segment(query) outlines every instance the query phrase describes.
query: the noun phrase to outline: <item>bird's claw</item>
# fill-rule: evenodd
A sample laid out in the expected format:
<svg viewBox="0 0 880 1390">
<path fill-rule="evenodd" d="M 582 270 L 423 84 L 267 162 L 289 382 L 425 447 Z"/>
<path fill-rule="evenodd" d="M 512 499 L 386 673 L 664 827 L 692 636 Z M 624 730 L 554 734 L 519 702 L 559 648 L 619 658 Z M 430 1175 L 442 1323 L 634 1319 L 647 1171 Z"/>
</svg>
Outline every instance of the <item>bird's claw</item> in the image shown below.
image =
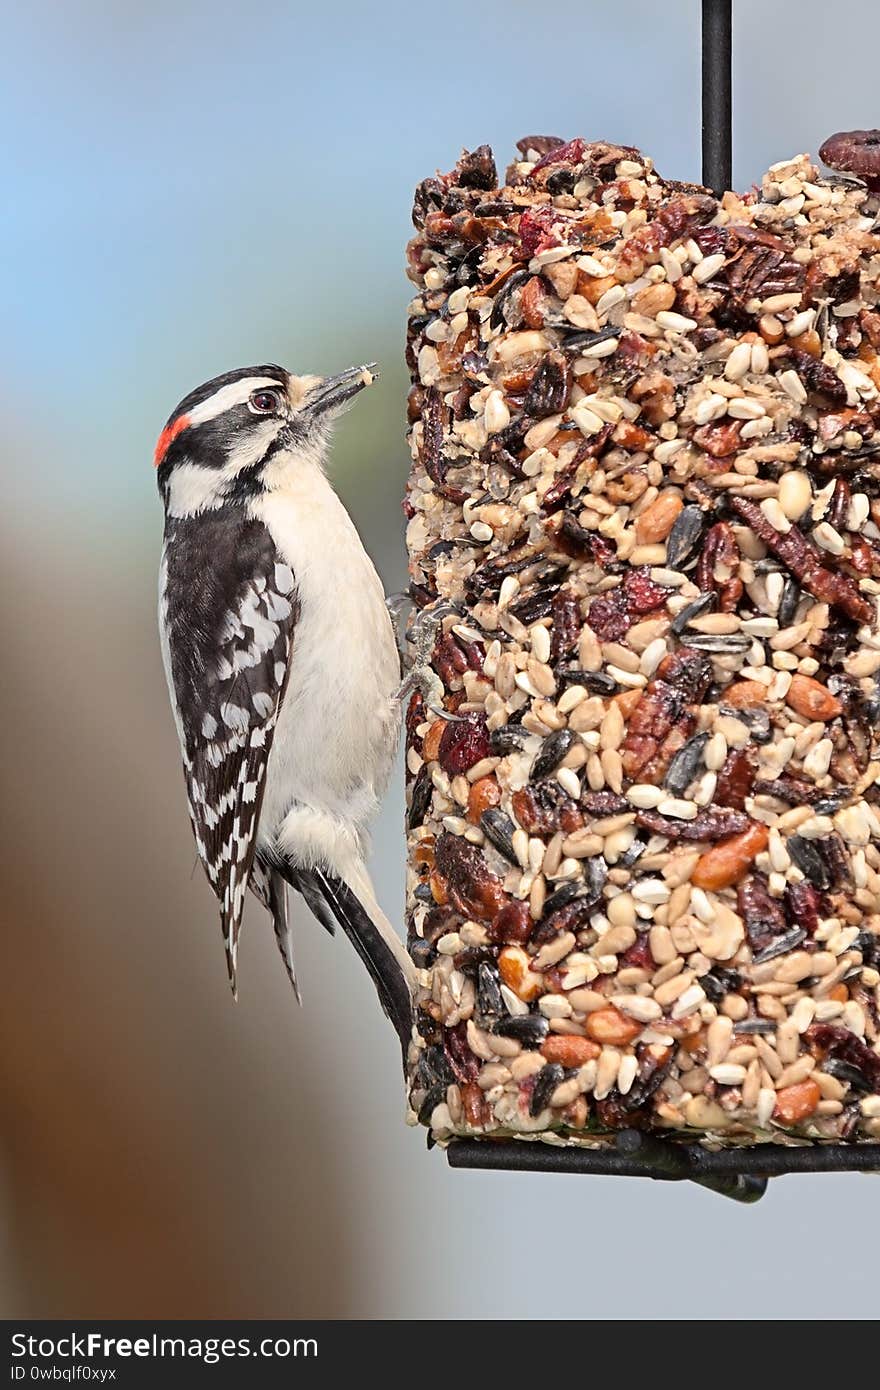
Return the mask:
<svg viewBox="0 0 880 1390">
<path fill-rule="evenodd" d="M 415 690 L 420 692 L 426 706 L 443 718 L 451 717 L 442 707 L 444 692 L 443 684 L 429 663 L 442 627 L 443 620 L 453 609 L 446 604 L 432 610 L 419 612 L 410 623 L 402 656 L 405 675 L 397 694 L 397 699 L 402 700 Z M 400 601 L 405 596 L 395 595 L 387 601 L 399 640 L 400 632 L 400 617 L 404 604 Z M 395 611 L 390 607 L 395 603 Z"/>
<path fill-rule="evenodd" d="M 387 596 L 385 601 L 391 622 L 402 668 L 406 665 L 406 628 L 405 613 L 412 601 L 408 593 L 401 591 Z"/>
<path fill-rule="evenodd" d="M 442 709 L 442 701 L 444 692 L 442 682 L 430 666 L 413 666 L 408 672 L 396 693 L 396 700 L 402 701 L 417 689 L 421 694 L 425 705 L 442 718 L 449 718 L 449 713 Z"/>
</svg>

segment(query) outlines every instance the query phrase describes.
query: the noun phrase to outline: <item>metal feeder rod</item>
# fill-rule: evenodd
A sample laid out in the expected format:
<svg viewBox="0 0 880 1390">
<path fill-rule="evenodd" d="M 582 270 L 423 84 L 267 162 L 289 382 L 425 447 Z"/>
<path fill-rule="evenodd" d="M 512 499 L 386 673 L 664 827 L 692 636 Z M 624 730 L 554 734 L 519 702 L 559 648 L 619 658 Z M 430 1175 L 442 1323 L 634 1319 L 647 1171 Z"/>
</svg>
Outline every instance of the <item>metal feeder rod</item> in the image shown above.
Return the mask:
<svg viewBox="0 0 880 1390">
<path fill-rule="evenodd" d="M 702 0 L 702 182 L 719 196 L 732 186 L 732 0 Z"/>
</svg>

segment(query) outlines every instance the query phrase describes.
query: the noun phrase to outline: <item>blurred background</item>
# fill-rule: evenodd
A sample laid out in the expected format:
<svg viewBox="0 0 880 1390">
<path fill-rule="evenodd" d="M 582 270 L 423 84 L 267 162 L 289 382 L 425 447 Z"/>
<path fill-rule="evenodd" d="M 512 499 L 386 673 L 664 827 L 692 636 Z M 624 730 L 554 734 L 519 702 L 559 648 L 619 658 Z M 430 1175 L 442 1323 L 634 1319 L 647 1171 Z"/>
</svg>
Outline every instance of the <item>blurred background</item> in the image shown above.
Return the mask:
<svg viewBox="0 0 880 1390">
<path fill-rule="evenodd" d="M 338 429 L 334 478 L 391 590 L 405 583 L 400 500 L 405 480 L 403 330 L 409 290 L 402 266 L 414 184 L 485 140 L 504 168 L 520 135 L 540 131 L 641 145 L 670 177 L 700 177 L 698 0 L 614 3 L 443 0 L 443 5 L 263 2 L 257 7 L 207 0 L 6 0 L 0 105 L 6 187 L 0 261 L 0 427 L 6 436 L 0 598 L 3 627 L 3 949 L 8 981 L 0 1017 L 0 1310 L 6 1317 L 719 1317 L 866 1317 L 877 1310 L 873 1255 L 880 1232 L 880 1181 L 852 1175 L 778 1180 L 758 1207 L 741 1209 L 701 1190 L 623 1180 L 455 1173 L 405 1125 L 396 1041 L 347 942 L 331 940 L 300 910 L 299 961 L 306 1007 L 297 1010 L 262 912 L 251 910 L 242 942 L 239 1005 L 229 995 L 215 903 L 195 859 L 155 629 L 155 581 L 162 517 L 150 462 L 155 437 L 173 405 L 192 385 L 234 366 L 268 360 L 319 373 L 377 357 L 384 377 Z M 735 0 L 735 181 L 747 186 L 770 162 L 817 146 L 832 130 L 880 124 L 876 77 L 880 22 L 874 0 Z M 389 915 L 402 918 L 402 790 L 398 777 L 375 836 L 375 879 Z"/>
</svg>

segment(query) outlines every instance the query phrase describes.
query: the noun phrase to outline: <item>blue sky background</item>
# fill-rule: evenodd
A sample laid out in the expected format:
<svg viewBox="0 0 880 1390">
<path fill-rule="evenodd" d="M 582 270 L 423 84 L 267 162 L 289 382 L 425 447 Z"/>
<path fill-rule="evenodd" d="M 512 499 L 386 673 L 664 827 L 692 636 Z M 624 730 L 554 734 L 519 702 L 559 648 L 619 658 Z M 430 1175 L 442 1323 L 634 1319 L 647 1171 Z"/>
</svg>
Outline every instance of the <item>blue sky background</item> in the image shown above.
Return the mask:
<svg viewBox="0 0 880 1390">
<path fill-rule="evenodd" d="M 543 132 L 639 144 L 671 177 L 699 177 L 698 0 L 534 4 L 518 0 L 358 3 L 37 0 L 3 6 L 0 412 L 4 459 L 0 609 L 5 631 L 6 959 L 16 976 L 0 1024 L 0 1228 L 0 1285 L 7 1311 L 49 1315 L 260 1314 L 621 1317 L 803 1316 L 806 1304 L 822 1316 L 866 1316 L 876 1303 L 868 1266 L 879 1233 L 875 1185 L 861 1178 L 787 1179 L 758 1208 L 742 1211 L 704 1193 L 621 1181 L 455 1175 L 404 1126 L 393 1041 L 350 950 L 299 917 L 305 1010 L 294 1010 L 265 924 L 254 915 L 242 947 L 242 1002 L 229 1002 L 212 898 L 193 866 L 181 779 L 155 639 L 154 592 L 161 519 L 150 462 L 154 440 L 173 405 L 193 385 L 235 365 L 275 359 L 300 371 L 326 371 L 378 357 L 384 377 L 340 427 L 333 474 L 390 588 L 405 576 L 400 499 L 405 478 L 404 251 L 414 184 L 484 140 L 504 168 L 520 135 Z M 735 177 L 744 186 L 775 160 L 818 145 L 834 129 L 880 124 L 876 77 L 880 22 L 874 0 L 736 0 Z M 378 892 L 392 915 L 402 909 L 401 795 L 397 786 L 375 836 Z M 819 1296 L 794 1273 L 817 1261 L 834 1267 Z M 698 1273 L 708 1250 L 712 1279 Z"/>
</svg>

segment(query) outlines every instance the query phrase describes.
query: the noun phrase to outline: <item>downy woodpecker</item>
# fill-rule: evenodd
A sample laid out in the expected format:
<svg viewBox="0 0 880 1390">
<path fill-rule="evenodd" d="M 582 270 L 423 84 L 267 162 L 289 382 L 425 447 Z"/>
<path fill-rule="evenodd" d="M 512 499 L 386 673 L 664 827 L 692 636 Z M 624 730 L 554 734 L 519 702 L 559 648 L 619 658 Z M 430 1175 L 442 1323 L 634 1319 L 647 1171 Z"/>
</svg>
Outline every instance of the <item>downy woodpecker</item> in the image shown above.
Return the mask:
<svg viewBox="0 0 880 1390">
<path fill-rule="evenodd" d="M 159 606 L 163 656 L 182 752 L 189 806 L 197 850 L 219 902 L 230 982 L 236 991 L 237 947 L 248 887 L 271 914 L 278 945 L 297 994 L 285 889 L 293 885 L 325 928 L 340 923 L 371 971 L 382 1001 L 403 1039 L 409 1032 L 413 967 L 393 929 L 380 910 L 365 866 L 366 830 L 387 784 L 396 748 L 400 715 L 400 657 L 380 580 L 325 472 L 332 421 L 372 379 L 371 367 L 358 367 L 328 378 L 294 375 L 274 364 L 229 371 L 186 395 L 169 418 L 156 447 L 155 464 L 165 515 Z"/>
</svg>

